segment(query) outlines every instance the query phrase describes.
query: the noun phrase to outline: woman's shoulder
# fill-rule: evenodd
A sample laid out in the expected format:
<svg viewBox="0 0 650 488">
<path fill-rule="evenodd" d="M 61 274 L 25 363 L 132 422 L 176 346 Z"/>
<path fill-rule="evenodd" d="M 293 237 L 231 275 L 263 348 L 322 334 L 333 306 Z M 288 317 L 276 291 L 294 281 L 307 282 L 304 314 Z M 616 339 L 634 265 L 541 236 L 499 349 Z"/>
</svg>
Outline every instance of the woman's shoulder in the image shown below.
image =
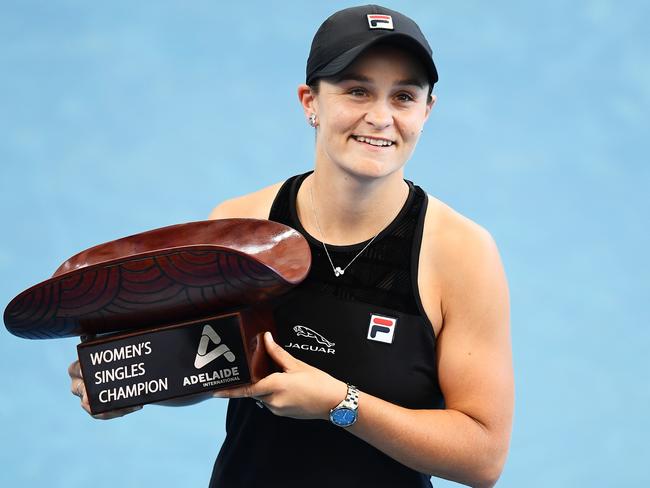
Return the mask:
<svg viewBox="0 0 650 488">
<path fill-rule="evenodd" d="M 439 334 L 444 322 L 447 325 L 450 311 L 465 311 L 477 304 L 482 304 L 481 299 L 486 296 L 495 302 L 502 296 L 507 295 L 507 286 L 499 251 L 494 239 L 488 230 L 445 203 L 429 195 L 429 203 L 425 220 L 420 259 L 420 273 L 421 293 L 425 309 L 430 317 L 438 317 L 439 325 L 435 332 Z"/>
<path fill-rule="evenodd" d="M 435 197 L 428 195 L 429 203 L 424 228 L 423 245 L 435 251 L 429 255 L 436 261 L 435 265 L 439 269 L 449 268 L 452 273 L 457 273 L 459 268 L 474 267 L 483 260 L 497 257 L 498 251 L 494 238 L 486 228 Z"/>
<path fill-rule="evenodd" d="M 209 219 L 244 218 L 267 219 L 272 204 L 278 192 L 284 181 L 282 181 L 248 194 L 223 201 L 214 208 L 209 215 Z"/>
<path fill-rule="evenodd" d="M 489 231 L 481 225 L 452 207 L 452 206 L 433 196 L 428 193 L 428 209 L 425 222 L 426 225 L 439 234 L 441 233 L 446 237 L 450 239 L 463 239 L 468 238 L 481 239 L 485 238 L 489 235 Z"/>
</svg>

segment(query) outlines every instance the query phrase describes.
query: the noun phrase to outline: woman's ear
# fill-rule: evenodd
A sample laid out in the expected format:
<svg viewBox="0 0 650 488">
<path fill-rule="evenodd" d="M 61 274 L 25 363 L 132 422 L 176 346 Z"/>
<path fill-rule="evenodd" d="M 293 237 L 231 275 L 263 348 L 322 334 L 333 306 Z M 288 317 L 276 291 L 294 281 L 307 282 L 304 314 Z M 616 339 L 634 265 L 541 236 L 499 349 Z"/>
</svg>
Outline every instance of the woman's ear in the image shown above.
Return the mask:
<svg viewBox="0 0 650 488">
<path fill-rule="evenodd" d="M 305 115 L 307 119 L 313 114 L 317 114 L 317 100 L 316 94 L 312 88 L 305 84 L 300 84 L 298 88 L 297 92 L 299 100 L 303 108 Z"/>
<path fill-rule="evenodd" d="M 425 121 L 427 120 L 435 103 L 437 99 L 436 95 L 432 94 L 431 94 L 428 99 L 425 113 Z"/>
</svg>

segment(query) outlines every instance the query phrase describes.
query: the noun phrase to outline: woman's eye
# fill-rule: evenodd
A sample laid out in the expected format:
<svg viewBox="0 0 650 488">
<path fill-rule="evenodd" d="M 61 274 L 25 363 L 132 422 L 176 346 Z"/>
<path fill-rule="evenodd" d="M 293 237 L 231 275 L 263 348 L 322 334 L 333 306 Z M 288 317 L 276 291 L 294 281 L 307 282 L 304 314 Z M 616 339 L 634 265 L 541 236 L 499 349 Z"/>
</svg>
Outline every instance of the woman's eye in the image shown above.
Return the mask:
<svg viewBox="0 0 650 488">
<path fill-rule="evenodd" d="M 414 100 L 414 97 L 407 93 L 399 93 L 396 97 L 398 100 L 403 102 L 412 101 Z"/>
<path fill-rule="evenodd" d="M 350 90 L 349 91 L 348 93 L 354 96 L 363 96 L 367 93 L 366 92 L 364 89 L 360 88 L 354 88 Z"/>
</svg>

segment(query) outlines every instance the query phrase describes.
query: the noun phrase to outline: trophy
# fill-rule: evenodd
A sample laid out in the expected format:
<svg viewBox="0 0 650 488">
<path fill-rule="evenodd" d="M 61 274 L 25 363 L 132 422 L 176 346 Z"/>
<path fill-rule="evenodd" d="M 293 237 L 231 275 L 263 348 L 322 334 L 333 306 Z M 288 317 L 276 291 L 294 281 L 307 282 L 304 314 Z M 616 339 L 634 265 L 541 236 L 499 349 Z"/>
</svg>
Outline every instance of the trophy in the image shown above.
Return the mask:
<svg viewBox="0 0 650 488">
<path fill-rule="evenodd" d="M 95 246 L 71 257 L 59 267 L 51 278 L 22 292 L 11 301 L 4 312 L 4 324 L 12 334 L 29 339 L 44 339 L 82 336 L 77 350 L 91 411 L 95 414 L 126 407 L 175 399 L 188 401 L 214 390 L 255 382 L 274 371 L 274 365 L 264 350 L 262 336 L 265 331 L 275 331 L 272 313 L 273 302 L 305 278 L 310 268 L 311 256 L 307 241 L 294 229 L 272 221 L 252 219 L 223 219 L 180 224 L 156 229 Z"/>
</svg>

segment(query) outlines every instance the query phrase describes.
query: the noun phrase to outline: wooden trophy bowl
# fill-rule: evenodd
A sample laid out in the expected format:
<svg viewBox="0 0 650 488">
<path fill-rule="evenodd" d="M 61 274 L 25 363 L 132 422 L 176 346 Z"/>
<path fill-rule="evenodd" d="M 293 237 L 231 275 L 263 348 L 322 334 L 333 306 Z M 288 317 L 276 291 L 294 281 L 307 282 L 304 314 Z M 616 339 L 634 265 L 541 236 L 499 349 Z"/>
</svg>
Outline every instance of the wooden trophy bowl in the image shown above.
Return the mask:
<svg viewBox="0 0 650 488">
<path fill-rule="evenodd" d="M 302 281 L 307 275 L 311 262 L 309 246 L 304 238 L 290 227 L 272 221 L 252 219 L 224 219 L 185 223 L 151 230 L 95 246 L 75 255 L 63 263 L 50 279 L 29 288 L 14 298 L 4 311 L 4 323 L 11 334 L 30 339 L 45 339 L 126 331 L 182 322 L 262 303 L 282 294 Z"/>
</svg>

